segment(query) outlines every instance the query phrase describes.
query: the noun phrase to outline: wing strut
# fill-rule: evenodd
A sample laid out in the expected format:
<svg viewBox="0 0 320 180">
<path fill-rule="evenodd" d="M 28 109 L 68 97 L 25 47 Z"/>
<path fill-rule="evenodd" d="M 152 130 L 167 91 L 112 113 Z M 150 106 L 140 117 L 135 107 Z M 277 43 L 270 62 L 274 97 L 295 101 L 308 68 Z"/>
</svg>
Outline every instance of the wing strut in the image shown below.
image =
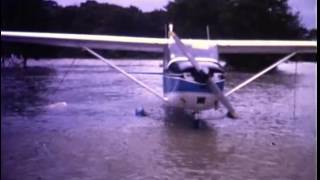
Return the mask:
<svg viewBox="0 0 320 180">
<path fill-rule="evenodd" d="M 124 75 L 128 78 L 136 83 L 140 86 L 144 88 L 148 91 L 150 92 L 165 102 L 167 102 L 167 98 L 163 97 L 162 95 L 158 93 L 154 90 L 152 89 L 148 86 L 133 76 L 114 64 L 110 61 L 106 59 L 100 55 L 98 54 L 94 51 L 86 47 L 83 47 L 83 49 L 87 51 L 94 56 L 110 66 L 119 72 Z"/>
<path fill-rule="evenodd" d="M 230 95 L 241 88 L 247 85 L 264 74 L 283 62 L 288 60 L 296 54 L 298 52 L 294 52 L 290 54 L 279 60 L 275 63 L 271 65 L 265 69 L 258 73 L 252 77 L 248 79 L 242 83 L 226 93 L 225 96 L 229 96 Z"/>
</svg>

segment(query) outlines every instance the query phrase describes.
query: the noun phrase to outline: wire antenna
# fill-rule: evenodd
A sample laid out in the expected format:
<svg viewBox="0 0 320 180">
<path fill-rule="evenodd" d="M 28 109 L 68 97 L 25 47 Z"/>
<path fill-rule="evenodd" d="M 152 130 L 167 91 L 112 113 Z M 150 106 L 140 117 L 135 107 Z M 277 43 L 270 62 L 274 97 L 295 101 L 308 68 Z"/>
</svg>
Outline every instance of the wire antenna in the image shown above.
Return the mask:
<svg viewBox="0 0 320 180">
<path fill-rule="evenodd" d="M 207 39 L 210 40 L 210 29 L 208 24 L 206 27 Z"/>
<path fill-rule="evenodd" d="M 171 22 L 169 25 L 169 32 L 173 32 L 173 24 Z"/>
<path fill-rule="evenodd" d="M 296 60 L 295 63 L 295 68 L 294 83 L 294 87 L 293 92 L 294 90 L 293 105 L 293 120 L 296 120 L 296 95 L 297 81 L 298 65 L 298 60 Z"/>
</svg>

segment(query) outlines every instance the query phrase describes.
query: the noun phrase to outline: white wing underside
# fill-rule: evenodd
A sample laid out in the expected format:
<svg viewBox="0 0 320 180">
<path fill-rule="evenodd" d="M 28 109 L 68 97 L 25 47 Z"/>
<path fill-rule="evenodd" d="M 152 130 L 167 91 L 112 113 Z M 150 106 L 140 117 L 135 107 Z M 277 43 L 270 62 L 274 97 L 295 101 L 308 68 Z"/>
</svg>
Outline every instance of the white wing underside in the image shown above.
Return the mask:
<svg viewBox="0 0 320 180">
<path fill-rule="evenodd" d="M 133 51 L 156 52 L 163 52 L 165 47 L 170 41 L 169 39 L 163 38 L 134 37 L 122 36 L 100 35 L 76 34 L 54 33 L 23 32 L 22 32 L 1 31 L 1 41 L 18 42 L 38 44 L 79 48 L 86 47 L 96 49 L 122 50 Z M 286 54 L 294 52 L 315 53 L 317 52 L 317 42 L 313 41 L 271 40 L 208 40 L 186 39 L 181 41 L 186 44 L 196 48 L 202 48 L 206 49 L 213 46 L 217 46 L 219 53 L 237 54 L 246 53 L 261 53 L 265 54 L 270 53 L 275 53 Z"/>
</svg>

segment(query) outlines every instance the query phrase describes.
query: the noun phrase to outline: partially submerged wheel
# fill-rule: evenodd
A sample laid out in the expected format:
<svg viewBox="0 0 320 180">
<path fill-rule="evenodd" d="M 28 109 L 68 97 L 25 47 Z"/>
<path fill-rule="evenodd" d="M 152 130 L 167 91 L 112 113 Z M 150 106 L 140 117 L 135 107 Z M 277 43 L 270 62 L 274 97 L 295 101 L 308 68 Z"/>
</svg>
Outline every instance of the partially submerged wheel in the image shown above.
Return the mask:
<svg viewBox="0 0 320 180">
<path fill-rule="evenodd" d="M 198 119 L 194 120 L 193 121 L 193 128 L 195 129 L 199 129 L 200 127 L 200 120 Z"/>
<path fill-rule="evenodd" d="M 192 118 L 193 122 L 192 121 L 193 125 L 193 128 L 197 129 L 200 128 L 200 122 L 201 124 L 199 116 L 199 112 L 193 112 L 192 114 L 193 116 L 193 120 Z"/>
</svg>

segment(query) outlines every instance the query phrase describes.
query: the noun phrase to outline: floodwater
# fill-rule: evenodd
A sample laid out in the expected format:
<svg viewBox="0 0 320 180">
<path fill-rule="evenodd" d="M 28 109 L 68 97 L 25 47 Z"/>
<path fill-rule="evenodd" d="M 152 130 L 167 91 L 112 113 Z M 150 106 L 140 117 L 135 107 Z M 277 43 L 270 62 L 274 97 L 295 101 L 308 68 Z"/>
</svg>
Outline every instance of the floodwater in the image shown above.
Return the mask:
<svg viewBox="0 0 320 180">
<path fill-rule="evenodd" d="M 178 179 L 247 180 L 314 180 L 316 175 L 316 63 L 298 63 L 296 77 L 294 63 L 287 63 L 279 66 L 278 70 L 261 77 L 254 82 L 229 97 L 240 116 L 236 121 L 224 117 L 225 109 L 205 111 L 201 115 L 202 123 L 199 129 L 192 128 L 192 118 L 183 112 L 174 113 L 165 109 L 161 101 L 103 63 L 96 60 L 85 60 L 62 59 L 54 60 L 29 61 L 29 72 L 20 72 L 16 70 L 1 70 L 1 180 L 54 180 L 58 179 L 79 180 L 107 180 Z M 161 72 L 160 61 L 137 61 L 128 60 L 114 62 L 160 92 L 162 91 L 162 77 L 149 72 Z M 250 77 L 254 73 L 231 72 L 226 75 L 226 89 L 230 88 Z M 137 117 L 134 113 L 137 107 L 144 107 L 149 116 Z M 143 72 L 151 74 L 138 74 L 138 72 Z"/>
</svg>

